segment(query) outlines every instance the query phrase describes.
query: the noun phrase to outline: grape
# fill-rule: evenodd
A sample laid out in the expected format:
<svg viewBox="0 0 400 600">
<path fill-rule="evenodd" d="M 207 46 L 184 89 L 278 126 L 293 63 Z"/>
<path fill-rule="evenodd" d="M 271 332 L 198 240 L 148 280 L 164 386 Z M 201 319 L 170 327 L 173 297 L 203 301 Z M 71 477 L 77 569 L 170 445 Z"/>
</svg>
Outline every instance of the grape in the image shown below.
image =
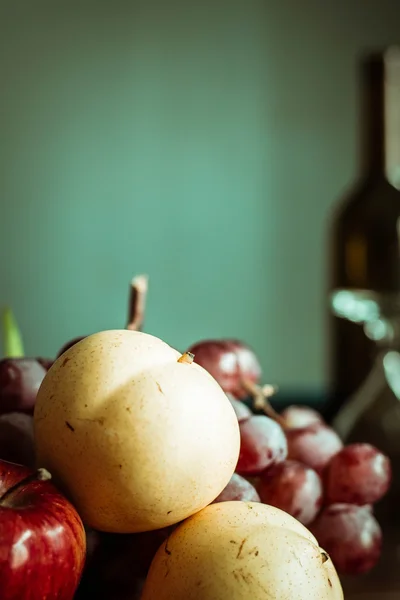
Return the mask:
<svg viewBox="0 0 400 600">
<path fill-rule="evenodd" d="M 233 394 L 236 388 L 239 377 L 239 365 L 235 349 L 224 340 L 204 340 L 190 347 L 189 351 L 195 355 L 195 362 L 200 365 L 212 375 L 220 385 L 225 392 Z"/>
<path fill-rule="evenodd" d="M 254 486 L 247 480 L 236 473 L 234 473 L 230 481 L 220 495 L 215 499 L 214 503 L 230 501 L 260 502 L 260 498 Z"/>
<path fill-rule="evenodd" d="M 240 422 L 248 418 L 253 414 L 249 407 L 243 402 L 234 398 L 231 394 L 227 394 L 228 398 L 230 401 L 235 411 L 238 421 Z"/>
<path fill-rule="evenodd" d="M 249 395 L 247 389 L 242 385 L 243 379 L 253 383 L 257 383 L 261 376 L 261 368 L 255 353 L 245 344 L 236 340 L 205 340 L 191 346 L 188 351 L 192 352 L 195 356 L 195 362 L 207 370 L 216 380 L 225 392 L 232 394 L 238 399 L 244 399 Z"/>
<path fill-rule="evenodd" d="M 306 406 L 301 406 L 293 405 L 286 408 L 282 413 L 282 417 L 284 417 L 287 427 L 292 428 L 296 428 L 305 427 L 312 424 L 317 423 L 323 422 L 322 415 L 315 410 L 311 408 Z"/>
<path fill-rule="evenodd" d="M 227 340 L 233 347 L 236 353 L 242 378 L 254 383 L 259 383 L 262 373 L 260 364 L 253 350 L 244 343 L 237 340 Z"/>
<path fill-rule="evenodd" d="M 260 476 L 262 473 L 261 471 L 261 473 L 256 475 L 252 475 L 246 474 L 245 480 L 246 479 L 257 491 L 258 489 Z"/>
<path fill-rule="evenodd" d="M 268 504 L 281 509 L 288 513 L 297 519 L 306 526 L 314 520 L 322 504 L 322 484 L 319 475 L 312 469 L 296 461 L 288 460 L 266 471 L 260 475 L 257 490 L 263 503 Z"/>
<path fill-rule="evenodd" d="M 34 432 L 33 434 L 33 416 L 22 413 L 9 413 L 0 416 L 0 458 L 8 461 L 24 465 L 31 468 L 35 468 Z"/>
<path fill-rule="evenodd" d="M 374 567 L 380 557 L 382 541 L 382 535 L 380 527 L 373 514 L 370 506 L 358 506 L 350 504 L 338 503 L 325 508 L 309 528 L 317 539 L 319 544 L 330 556 L 335 566 L 340 573 L 347 574 L 359 574 L 367 572 Z"/>
<path fill-rule="evenodd" d="M 7 358 L 0 361 L 0 414 L 18 411 L 32 413 L 40 385 L 46 374 L 45 368 L 34 358 Z"/>
<path fill-rule="evenodd" d="M 267 468 L 284 461 L 287 455 L 287 444 L 285 435 L 280 425 L 268 417 L 263 415 L 254 415 L 248 419 L 239 423 L 241 438 L 241 445 L 239 458 L 236 470 L 239 474 L 255 474 L 259 473 Z"/>
<path fill-rule="evenodd" d="M 53 359 L 50 359 L 38 357 L 36 360 L 37 360 L 40 365 L 42 365 L 45 370 L 48 371 L 51 367 L 53 365 L 54 361 Z"/>
<path fill-rule="evenodd" d="M 286 431 L 288 443 L 288 457 L 303 463 L 320 473 L 335 454 L 342 449 L 343 444 L 334 430 L 322 423 L 314 423 L 306 427 L 290 429 Z"/>
<path fill-rule="evenodd" d="M 324 474 L 326 500 L 328 504 L 341 503 L 347 503 L 361 505 L 375 503 L 383 497 L 389 488 L 391 477 L 391 469 L 389 459 L 372 445 L 359 443 L 348 445 L 333 457 Z"/>
</svg>

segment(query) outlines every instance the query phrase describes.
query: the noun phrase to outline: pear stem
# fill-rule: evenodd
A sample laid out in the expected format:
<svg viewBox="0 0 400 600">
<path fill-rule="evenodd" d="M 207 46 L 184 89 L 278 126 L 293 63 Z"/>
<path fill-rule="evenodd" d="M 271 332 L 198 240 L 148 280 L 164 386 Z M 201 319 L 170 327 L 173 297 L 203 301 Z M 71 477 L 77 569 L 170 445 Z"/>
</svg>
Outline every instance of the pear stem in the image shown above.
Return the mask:
<svg viewBox="0 0 400 600">
<path fill-rule="evenodd" d="M 329 556 L 325 551 L 321 551 L 321 559 L 323 564 L 329 560 Z"/>
<path fill-rule="evenodd" d="M 247 379 L 243 379 L 242 384 L 244 388 L 253 398 L 253 409 L 263 411 L 265 415 L 271 418 L 281 425 L 284 430 L 288 429 L 285 419 L 278 413 L 275 410 L 269 402 L 269 398 L 275 394 L 277 390 L 277 386 L 265 385 L 262 387 Z"/>
<path fill-rule="evenodd" d="M 35 481 L 45 481 L 50 480 L 52 476 L 47 470 L 43 468 L 39 468 L 33 473 L 24 478 L 8 489 L 0 498 L 0 505 L 4 505 L 11 496 L 18 490 L 28 484 Z"/>
<path fill-rule="evenodd" d="M 195 356 L 193 353 L 189 352 L 185 352 L 178 360 L 177 362 L 182 363 L 189 364 L 193 363 L 194 357 Z"/>
<path fill-rule="evenodd" d="M 133 331 L 141 331 L 144 322 L 146 298 L 148 287 L 148 275 L 138 275 L 131 280 L 130 289 L 130 294 L 128 312 L 128 323 L 127 321 L 126 329 Z"/>
</svg>

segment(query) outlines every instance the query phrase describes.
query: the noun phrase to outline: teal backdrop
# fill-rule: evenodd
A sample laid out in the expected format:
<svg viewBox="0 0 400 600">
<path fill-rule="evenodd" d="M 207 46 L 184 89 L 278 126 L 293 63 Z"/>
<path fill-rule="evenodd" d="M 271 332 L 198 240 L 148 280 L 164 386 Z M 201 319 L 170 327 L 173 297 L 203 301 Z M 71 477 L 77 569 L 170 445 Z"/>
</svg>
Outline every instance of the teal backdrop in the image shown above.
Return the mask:
<svg viewBox="0 0 400 600">
<path fill-rule="evenodd" d="M 48 2 L 0 1 L 0 304 L 11 304 L 21 325 L 29 354 L 52 355 L 69 337 L 125 325 L 128 284 L 132 275 L 145 271 L 150 277 L 146 330 L 181 348 L 203 337 L 235 336 L 250 341 L 262 359 L 266 379 L 288 387 L 321 389 L 327 383 L 326 268 L 325 244 L 330 208 L 356 176 L 358 165 L 358 103 L 356 77 L 357 60 L 362 50 L 400 40 L 399 9 L 393 0 L 365 1 L 284 0 L 145 1 Z"/>
</svg>

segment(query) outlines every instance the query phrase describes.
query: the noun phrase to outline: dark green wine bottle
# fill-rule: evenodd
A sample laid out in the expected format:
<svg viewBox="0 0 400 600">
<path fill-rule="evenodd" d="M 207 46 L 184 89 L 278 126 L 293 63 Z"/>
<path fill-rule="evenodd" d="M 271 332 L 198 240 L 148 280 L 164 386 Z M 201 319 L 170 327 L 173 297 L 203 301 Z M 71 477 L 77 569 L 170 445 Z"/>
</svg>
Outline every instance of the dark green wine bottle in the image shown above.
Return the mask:
<svg viewBox="0 0 400 600">
<path fill-rule="evenodd" d="M 363 290 L 378 293 L 383 298 L 400 292 L 400 48 L 390 47 L 384 52 L 366 57 L 361 67 L 362 131 L 362 173 L 358 183 L 340 205 L 334 216 L 332 231 L 331 262 L 331 290 L 344 289 L 356 292 Z M 360 325 L 338 317 L 331 317 L 331 368 L 330 377 L 333 401 L 326 417 L 331 418 L 346 400 L 362 383 L 372 367 L 377 346 L 368 339 Z"/>
</svg>

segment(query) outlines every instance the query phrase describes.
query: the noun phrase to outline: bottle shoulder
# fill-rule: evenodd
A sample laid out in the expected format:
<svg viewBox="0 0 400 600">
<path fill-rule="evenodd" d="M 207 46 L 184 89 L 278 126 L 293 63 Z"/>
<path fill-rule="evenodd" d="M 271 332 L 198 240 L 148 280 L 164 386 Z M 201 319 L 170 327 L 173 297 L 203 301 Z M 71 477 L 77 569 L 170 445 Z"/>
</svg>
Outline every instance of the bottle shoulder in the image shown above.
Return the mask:
<svg viewBox="0 0 400 600">
<path fill-rule="evenodd" d="M 397 227 L 397 221 L 400 217 L 400 191 L 393 187 L 384 177 L 380 178 L 363 180 L 358 183 L 343 197 L 336 210 L 334 216 L 334 221 L 338 224 L 344 224 L 353 222 L 361 224 L 381 225 L 386 223 L 389 226 Z"/>
</svg>

